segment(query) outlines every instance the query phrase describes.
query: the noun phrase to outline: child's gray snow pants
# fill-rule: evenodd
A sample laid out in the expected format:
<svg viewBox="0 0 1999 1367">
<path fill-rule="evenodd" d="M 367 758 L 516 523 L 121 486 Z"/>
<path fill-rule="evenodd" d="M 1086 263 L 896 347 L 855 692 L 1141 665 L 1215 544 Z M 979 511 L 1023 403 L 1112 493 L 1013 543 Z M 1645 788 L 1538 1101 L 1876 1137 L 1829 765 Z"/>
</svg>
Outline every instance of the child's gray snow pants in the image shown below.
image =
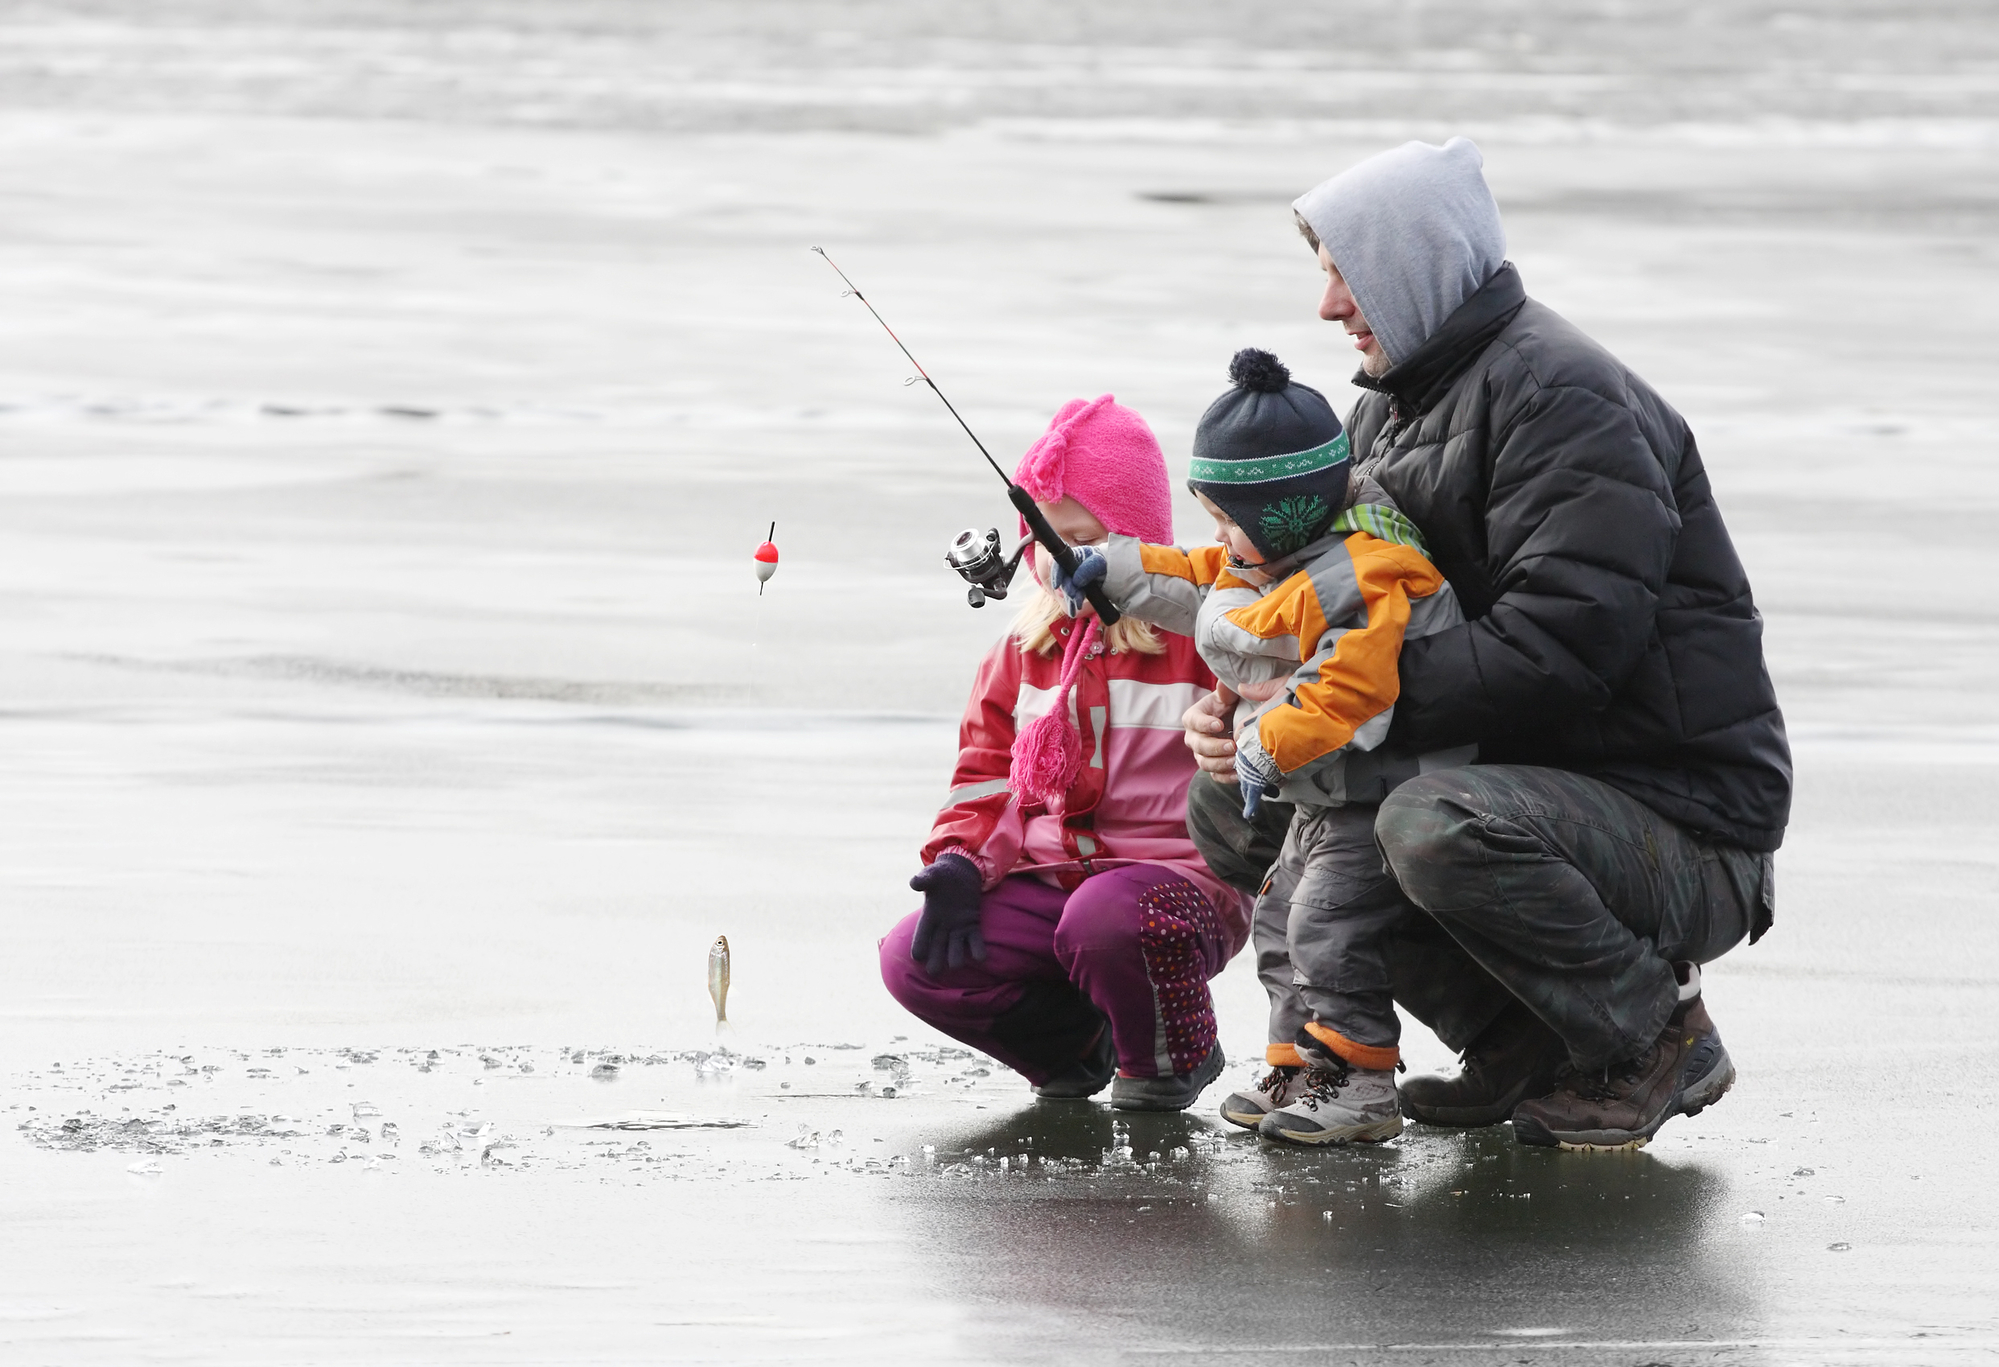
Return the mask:
<svg viewBox="0 0 1999 1367">
<path fill-rule="evenodd" d="M 1321 1027 L 1311 1032 L 1332 1050 L 1365 1067 L 1393 1066 L 1400 1025 L 1392 1001 L 1387 953 L 1389 928 L 1408 911 L 1400 888 L 1386 870 L 1375 839 L 1376 806 L 1350 805 L 1334 807 L 1298 807 L 1255 905 L 1252 933 L 1258 972 L 1270 998 L 1270 1062 L 1292 1061 L 1291 1045 L 1308 1022 Z"/>
</svg>

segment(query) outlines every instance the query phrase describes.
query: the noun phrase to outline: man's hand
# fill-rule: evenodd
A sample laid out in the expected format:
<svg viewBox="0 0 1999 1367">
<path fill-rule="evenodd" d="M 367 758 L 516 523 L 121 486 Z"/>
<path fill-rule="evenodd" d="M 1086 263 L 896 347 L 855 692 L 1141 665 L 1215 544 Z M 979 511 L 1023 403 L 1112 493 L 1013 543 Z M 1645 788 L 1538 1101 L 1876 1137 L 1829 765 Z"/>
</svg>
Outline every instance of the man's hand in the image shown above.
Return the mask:
<svg viewBox="0 0 1999 1367">
<path fill-rule="evenodd" d="M 1197 766 L 1221 783 L 1236 784 L 1235 761 L 1236 747 L 1231 737 L 1231 725 L 1234 707 L 1239 700 L 1236 693 L 1225 685 L 1218 683 L 1214 691 L 1200 699 L 1183 714 L 1184 740 L 1196 759 Z"/>
</svg>

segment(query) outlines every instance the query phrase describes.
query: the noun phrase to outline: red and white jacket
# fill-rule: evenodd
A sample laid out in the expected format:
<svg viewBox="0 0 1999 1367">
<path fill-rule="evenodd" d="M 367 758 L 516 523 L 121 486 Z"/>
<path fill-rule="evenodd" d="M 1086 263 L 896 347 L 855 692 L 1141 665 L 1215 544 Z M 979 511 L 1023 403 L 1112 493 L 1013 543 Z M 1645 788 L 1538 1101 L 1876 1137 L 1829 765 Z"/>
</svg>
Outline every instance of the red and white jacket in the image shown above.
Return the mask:
<svg viewBox="0 0 1999 1367">
<path fill-rule="evenodd" d="M 979 867 L 988 889 L 1010 874 L 1029 873 L 1068 889 L 1103 869 L 1141 862 L 1168 866 L 1195 884 L 1216 909 L 1229 932 L 1231 954 L 1246 941 L 1252 899 L 1213 875 L 1186 832 L 1186 791 L 1196 765 L 1183 740 L 1182 714 L 1216 683 L 1188 636 L 1162 632 L 1164 654 L 1108 653 L 1100 640 L 1080 669 L 1070 700 L 1071 721 L 1079 723 L 1084 760 L 1077 782 L 1053 810 L 1040 804 L 1023 806 L 1008 788 L 1012 746 L 1020 728 L 1045 713 L 1058 691 L 1062 655 L 1024 654 L 1010 632 L 982 660 L 962 724 L 951 789 L 921 855 L 926 864 L 948 850 L 965 854 Z M 1064 642 L 1076 623 L 1057 623 L 1057 639 Z"/>
</svg>

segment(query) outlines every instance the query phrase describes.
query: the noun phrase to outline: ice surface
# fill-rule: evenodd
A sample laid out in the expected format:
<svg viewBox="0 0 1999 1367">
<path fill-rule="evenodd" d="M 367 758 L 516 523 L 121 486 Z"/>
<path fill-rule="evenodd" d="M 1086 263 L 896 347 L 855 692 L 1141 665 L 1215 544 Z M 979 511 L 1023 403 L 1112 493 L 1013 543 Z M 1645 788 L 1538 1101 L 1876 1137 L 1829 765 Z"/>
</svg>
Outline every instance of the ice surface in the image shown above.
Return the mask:
<svg viewBox="0 0 1999 1367">
<path fill-rule="evenodd" d="M 1989 6 L 1359 6 L 734 4 L 94 1 L 0 7 L 0 583 L 1 1060 L 11 1137 L 0 1149 L 0 1357 L 38 1362 L 1207 1362 L 1248 1342 L 1307 1361 L 1960 1363 L 1999 1352 L 1999 1199 L 1981 1154 L 1999 1092 L 1999 611 L 1999 87 Z M 961 436 L 806 247 L 833 249 L 999 454 L 1021 451 L 1065 398 L 1111 391 L 1149 416 L 1175 462 L 1237 345 L 1267 345 L 1341 403 L 1352 358 L 1312 315 L 1316 281 L 1284 210 L 1299 189 L 1393 140 L 1477 135 L 1528 287 L 1611 345 L 1691 417 L 1757 592 L 1800 766 L 1776 931 L 1704 975 L 1742 1081 L 1725 1101 L 1635 1154 L 1555 1155 L 1417 1127 L 1379 1151 L 1274 1153 L 1214 1119 L 1032 1105 L 1018 1078 L 918 1028 L 880 992 L 873 959 L 946 776 L 962 690 L 1003 616 L 967 610 L 942 548 L 1008 510 Z M 1217 984 L 1233 1086 L 1260 1049 L 1261 993 L 1241 960 Z M 732 1034 L 719 1041 L 702 974 L 715 936 L 730 937 Z M 786 568 L 759 600 L 743 559 L 777 519 Z M 1410 1032 L 1412 1067 L 1444 1063 L 1435 1040 Z"/>
</svg>

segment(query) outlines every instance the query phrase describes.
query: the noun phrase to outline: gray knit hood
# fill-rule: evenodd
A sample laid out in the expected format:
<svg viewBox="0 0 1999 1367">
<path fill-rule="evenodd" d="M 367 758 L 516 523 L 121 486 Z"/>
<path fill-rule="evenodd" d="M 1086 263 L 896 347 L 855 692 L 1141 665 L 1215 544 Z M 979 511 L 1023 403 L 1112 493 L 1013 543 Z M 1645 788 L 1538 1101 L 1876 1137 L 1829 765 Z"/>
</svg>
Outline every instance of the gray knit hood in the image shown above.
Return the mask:
<svg viewBox="0 0 1999 1367">
<path fill-rule="evenodd" d="M 1483 155 L 1472 141 L 1456 136 L 1441 147 L 1414 141 L 1374 156 L 1323 182 L 1292 204 L 1325 246 L 1391 363 L 1404 361 L 1504 263 L 1505 239 L 1498 208 L 1482 176 Z"/>
</svg>

